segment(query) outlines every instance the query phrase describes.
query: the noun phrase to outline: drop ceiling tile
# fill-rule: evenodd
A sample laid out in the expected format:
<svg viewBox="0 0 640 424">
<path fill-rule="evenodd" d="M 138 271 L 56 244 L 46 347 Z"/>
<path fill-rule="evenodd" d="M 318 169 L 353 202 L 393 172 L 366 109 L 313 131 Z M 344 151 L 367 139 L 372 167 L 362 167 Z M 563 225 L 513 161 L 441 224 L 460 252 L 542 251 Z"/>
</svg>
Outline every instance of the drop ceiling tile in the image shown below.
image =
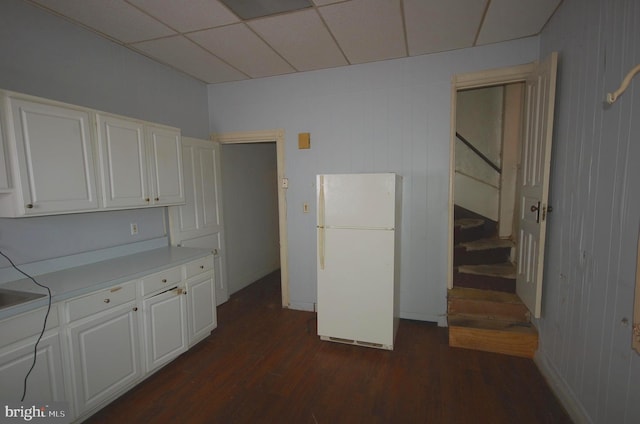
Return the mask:
<svg viewBox="0 0 640 424">
<path fill-rule="evenodd" d="M 234 13 L 241 18 L 245 20 L 269 16 L 282 13 L 286 13 L 307 8 L 312 7 L 310 0 L 246 0 L 219 0 L 224 4 Z"/>
<path fill-rule="evenodd" d="M 477 44 L 479 45 L 514 39 L 538 34 L 542 29 L 559 4 L 561 0 L 492 0 L 488 10 L 481 30 L 478 37 Z"/>
<path fill-rule="evenodd" d="M 188 34 L 188 37 L 225 61 L 253 78 L 264 77 L 289 73 L 296 71 L 283 59 L 277 54 L 262 40 L 244 24 L 232 25 Z"/>
<path fill-rule="evenodd" d="M 450 0 L 446 1 L 438 0 L 404 0 L 404 12 L 409 51 L 410 56 L 418 55 L 473 46 L 474 40 L 482 19 L 487 0 L 480 1 L 476 0 Z"/>
<path fill-rule="evenodd" d="M 186 73 L 193 76 L 198 79 L 207 83 L 215 83 L 242 80 L 247 78 L 247 76 L 229 66 L 218 58 L 207 52 L 183 36 L 176 36 L 133 44 L 130 46 L 159 61 L 181 70 Z"/>
<path fill-rule="evenodd" d="M 401 57 L 406 55 L 403 25 L 401 13 L 400 0 L 352 0 L 352 1 L 334 4 L 322 7 L 318 9 L 339 44 L 342 48 L 350 63 L 361 63 Z"/>
<path fill-rule="evenodd" d="M 205 29 L 240 22 L 236 16 L 217 0 L 190 0 L 187 7 L 184 3 L 173 0 L 127 0 L 131 3 L 180 32 L 186 32 Z"/>
<path fill-rule="evenodd" d="M 35 2 L 51 10 L 68 17 L 110 37 L 125 43 L 151 39 L 176 34 L 171 29 L 122 0 L 35 0 Z"/>
<path fill-rule="evenodd" d="M 255 32 L 299 71 L 304 71 L 348 65 L 347 61 L 315 10 L 303 11 L 250 21 L 248 24 Z"/>
<path fill-rule="evenodd" d="M 317 6 L 321 6 L 336 3 L 344 1 L 345 0 L 313 0 L 313 3 Z"/>
</svg>

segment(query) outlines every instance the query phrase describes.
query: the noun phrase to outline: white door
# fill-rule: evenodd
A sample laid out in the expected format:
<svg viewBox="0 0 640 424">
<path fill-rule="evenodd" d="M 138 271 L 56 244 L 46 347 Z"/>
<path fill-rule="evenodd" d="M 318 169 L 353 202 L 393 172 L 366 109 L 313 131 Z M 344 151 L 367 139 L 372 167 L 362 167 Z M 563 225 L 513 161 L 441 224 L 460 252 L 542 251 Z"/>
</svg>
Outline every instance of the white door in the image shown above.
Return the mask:
<svg viewBox="0 0 640 424">
<path fill-rule="evenodd" d="M 525 119 L 521 152 L 521 184 L 519 188 L 519 209 L 520 217 L 518 237 L 518 254 L 516 292 L 535 317 L 539 318 L 541 314 L 542 285 L 547 214 L 548 210 L 548 192 L 551 154 L 557 63 L 557 53 L 553 52 L 547 59 L 537 65 L 526 81 L 525 106 Z"/>
<path fill-rule="evenodd" d="M 393 348 L 394 304 L 394 231 L 386 230 L 375 230 L 318 228 L 318 280 L 317 284 L 318 336 L 379 344 L 389 348 Z"/>
<path fill-rule="evenodd" d="M 59 335 L 56 331 L 43 337 L 38 344 L 36 364 L 29 376 L 28 381 L 25 402 L 62 401 L 69 400 L 65 395 L 62 367 L 62 356 Z M 25 376 L 33 364 L 35 337 L 25 341 L 0 351 L 0 399 L 9 402 L 19 402 L 23 391 L 23 385 Z"/>
<path fill-rule="evenodd" d="M 181 136 L 178 130 L 167 128 L 152 126 L 147 126 L 147 132 L 148 148 L 150 160 L 150 170 L 152 175 L 151 179 L 153 187 L 152 203 L 156 205 L 167 205 L 184 203 L 184 193 L 182 163 Z"/>
<path fill-rule="evenodd" d="M 203 276 L 194 278 L 192 281 L 188 281 L 186 285 L 188 302 L 187 307 L 188 312 L 189 346 L 208 336 L 217 324 L 216 310 L 214 290 L 215 290 L 213 276 L 210 272 Z"/>
<path fill-rule="evenodd" d="M 225 239 L 221 182 L 220 157 L 220 143 L 204 140 L 182 137 L 182 153 L 184 176 L 185 198 L 185 205 L 169 207 L 171 245 L 209 249 L 214 253 L 215 297 L 218 305 L 227 301 L 229 297 L 227 283 L 227 276 L 225 258 Z"/>
<path fill-rule="evenodd" d="M 188 345 L 186 316 L 186 297 L 182 288 L 176 288 L 143 300 L 143 307 L 144 311 L 146 346 L 146 371 L 149 372 L 170 361 L 186 350 Z"/>
<path fill-rule="evenodd" d="M 24 213 L 28 215 L 92 210 L 98 207 L 93 157 L 93 145 L 91 139 L 90 119 L 88 112 L 59 106 L 16 99 L 11 99 L 11 104 L 19 165 L 20 179 L 24 204 Z"/>
<path fill-rule="evenodd" d="M 102 179 L 102 194 L 105 207 L 123 207 L 146 206 L 150 204 L 148 179 L 147 162 L 144 134 L 144 126 L 141 122 L 97 114 L 99 156 Z"/>
<path fill-rule="evenodd" d="M 395 228 L 396 188 L 396 175 L 388 173 L 378 174 L 345 174 L 319 175 L 317 179 L 318 201 L 318 225 L 336 228 L 382 228 L 391 229 Z"/>
<path fill-rule="evenodd" d="M 134 302 L 126 306 L 114 309 L 97 317 L 75 323 L 69 325 L 69 334 L 71 341 L 71 359 L 76 406 L 79 415 L 97 406 L 125 388 L 136 382 L 142 375 L 140 364 L 138 329 L 138 318 Z"/>
</svg>

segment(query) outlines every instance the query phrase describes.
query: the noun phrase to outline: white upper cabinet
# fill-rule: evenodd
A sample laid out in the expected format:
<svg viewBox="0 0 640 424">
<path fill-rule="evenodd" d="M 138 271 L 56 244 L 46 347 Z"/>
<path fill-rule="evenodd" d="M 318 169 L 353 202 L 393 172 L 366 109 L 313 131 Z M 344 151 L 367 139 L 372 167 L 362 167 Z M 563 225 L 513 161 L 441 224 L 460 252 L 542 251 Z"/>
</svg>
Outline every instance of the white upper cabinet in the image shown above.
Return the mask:
<svg viewBox="0 0 640 424">
<path fill-rule="evenodd" d="M 144 131 L 144 125 L 136 121 L 98 114 L 96 119 L 98 127 L 98 139 L 103 201 L 105 207 L 124 207 L 147 206 L 150 200 Z"/>
<path fill-rule="evenodd" d="M 99 155 L 104 206 L 108 208 L 126 208 L 173 205 L 184 203 L 184 194 L 180 144 L 180 131 L 174 128 L 150 125 L 131 119 L 101 114 L 97 114 Z"/>
<path fill-rule="evenodd" d="M 170 205 L 181 204 L 185 202 L 183 179 L 182 164 L 181 137 L 180 132 L 172 128 L 148 125 L 146 128 L 147 148 L 149 156 L 149 168 L 151 173 L 152 191 L 152 195 L 151 202 L 155 205 Z"/>
<path fill-rule="evenodd" d="M 0 206 L 0 217 L 12 217 L 55 214 L 184 204 L 180 130 L 125 117 L 106 114 L 94 110 L 0 90 Z"/>
<path fill-rule="evenodd" d="M 9 97 L 4 111 L 10 116 L 6 121 L 9 126 L 6 137 L 10 155 L 14 163 L 13 173 L 14 195 L 13 211 L 7 211 L 9 215 L 39 215 L 96 210 L 98 205 L 94 167 L 94 155 L 91 134 L 91 119 L 89 111 L 58 105 Z"/>
</svg>

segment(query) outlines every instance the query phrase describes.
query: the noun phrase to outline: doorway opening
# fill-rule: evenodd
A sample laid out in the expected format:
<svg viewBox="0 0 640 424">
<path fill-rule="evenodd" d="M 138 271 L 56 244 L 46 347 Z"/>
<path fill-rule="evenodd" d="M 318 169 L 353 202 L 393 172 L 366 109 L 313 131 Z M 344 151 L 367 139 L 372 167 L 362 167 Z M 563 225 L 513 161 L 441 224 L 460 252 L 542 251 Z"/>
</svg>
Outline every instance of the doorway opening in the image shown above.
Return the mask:
<svg viewBox="0 0 640 424">
<path fill-rule="evenodd" d="M 282 185 L 285 177 L 284 160 L 284 130 L 267 130 L 265 131 L 253 131 L 213 134 L 212 139 L 222 145 L 260 143 L 275 143 L 276 151 L 276 164 L 277 170 L 276 174 L 278 213 L 279 257 L 280 261 L 281 289 L 282 306 L 286 308 L 290 305 L 289 289 L 288 256 L 286 210 L 286 188 Z"/>
<path fill-rule="evenodd" d="M 514 67 L 453 76 L 451 97 L 451 122 L 449 226 L 449 269 L 447 307 L 450 346 L 468 348 L 531 358 L 537 349 L 538 334 L 530 318 L 541 316 L 542 283 L 547 213 L 551 211 L 548 202 L 548 192 L 557 62 L 557 52 L 541 61 Z"/>
<path fill-rule="evenodd" d="M 524 88 L 524 82 L 511 83 L 464 89 L 456 91 L 456 108 L 454 160 L 454 229 L 453 274 L 454 286 L 502 291 L 515 293 L 516 279 L 515 261 L 518 243 L 517 195 Z"/>
</svg>

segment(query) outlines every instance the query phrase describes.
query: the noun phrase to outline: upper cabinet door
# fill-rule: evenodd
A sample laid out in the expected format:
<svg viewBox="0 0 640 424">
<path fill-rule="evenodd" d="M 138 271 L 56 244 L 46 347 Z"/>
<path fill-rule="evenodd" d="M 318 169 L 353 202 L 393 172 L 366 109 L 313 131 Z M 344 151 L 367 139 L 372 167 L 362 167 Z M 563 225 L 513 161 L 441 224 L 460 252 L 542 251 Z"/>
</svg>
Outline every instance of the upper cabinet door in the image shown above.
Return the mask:
<svg viewBox="0 0 640 424">
<path fill-rule="evenodd" d="M 98 134 L 99 158 L 102 184 L 102 194 L 105 207 L 127 207 L 146 206 L 150 204 L 150 196 L 143 123 L 135 121 L 97 114 Z"/>
<path fill-rule="evenodd" d="M 164 205 L 183 204 L 185 201 L 182 166 L 182 159 L 181 136 L 179 130 L 165 127 L 146 126 L 149 157 L 150 159 L 149 164 L 151 175 L 151 180 L 153 185 L 152 196 L 152 203 L 157 206 Z"/>
<path fill-rule="evenodd" d="M 21 191 L 23 204 L 17 206 L 18 211 L 28 215 L 37 215 L 96 210 L 98 205 L 93 157 L 93 146 L 91 142 L 90 117 L 88 111 L 18 99 L 10 99 L 20 180 L 16 182 L 16 189 Z"/>
</svg>

